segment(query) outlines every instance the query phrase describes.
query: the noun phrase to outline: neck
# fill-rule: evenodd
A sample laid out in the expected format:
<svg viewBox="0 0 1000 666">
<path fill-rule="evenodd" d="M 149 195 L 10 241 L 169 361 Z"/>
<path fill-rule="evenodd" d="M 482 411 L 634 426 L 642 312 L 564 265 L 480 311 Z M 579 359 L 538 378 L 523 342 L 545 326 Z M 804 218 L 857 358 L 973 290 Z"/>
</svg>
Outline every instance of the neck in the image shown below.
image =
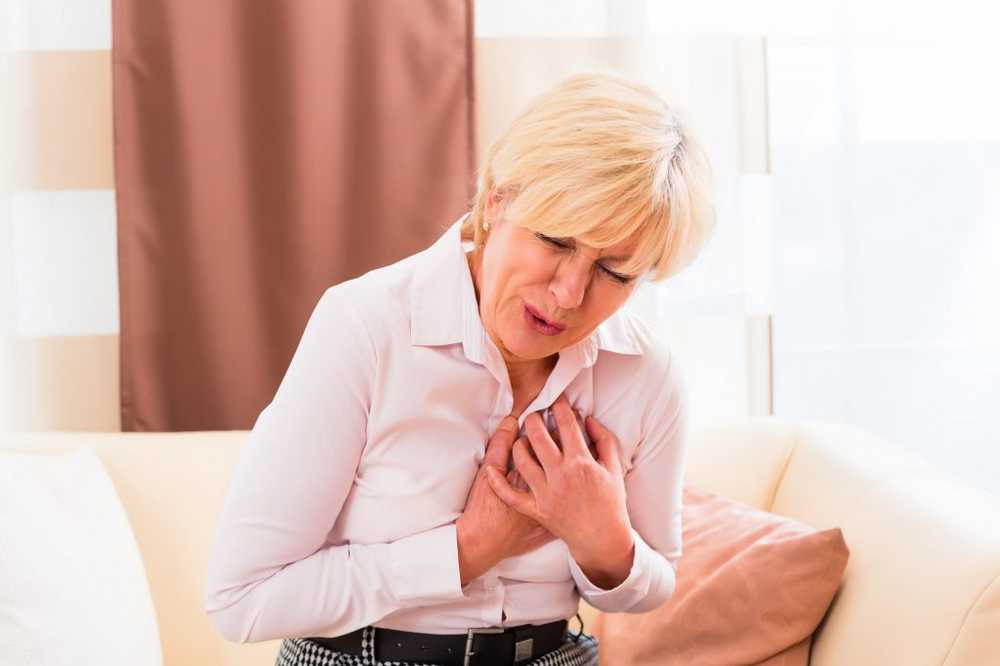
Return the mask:
<svg viewBox="0 0 1000 666">
<path fill-rule="evenodd" d="M 545 358 L 528 360 L 518 359 L 511 360 L 506 353 L 504 355 L 512 391 L 516 394 L 523 389 L 529 389 L 543 383 L 551 372 L 558 359 L 558 353 Z"/>
</svg>

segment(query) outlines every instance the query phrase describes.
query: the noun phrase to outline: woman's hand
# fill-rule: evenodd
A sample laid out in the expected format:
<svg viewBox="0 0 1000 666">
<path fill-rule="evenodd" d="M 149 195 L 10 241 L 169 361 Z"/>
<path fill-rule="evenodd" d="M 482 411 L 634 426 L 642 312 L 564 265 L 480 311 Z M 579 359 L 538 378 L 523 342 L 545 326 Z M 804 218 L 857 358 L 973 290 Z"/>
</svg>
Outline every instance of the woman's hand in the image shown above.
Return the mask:
<svg viewBox="0 0 1000 666">
<path fill-rule="evenodd" d="M 626 504 L 626 495 L 617 437 L 590 415 L 584 423 L 596 452 L 596 459 L 589 449 L 567 398 L 561 394 L 552 407 L 558 426 L 559 445 L 547 431 L 538 412 L 530 414 L 525 420 L 526 437 L 520 437 L 513 443 L 513 456 L 516 468 L 528 485 L 528 490 L 516 488 L 499 472 L 486 469 L 492 490 L 509 506 L 543 526 L 550 532 L 565 541 L 572 555 L 583 570 L 607 575 L 602 578 L 623 580 L 631 565 L 634 545 Z"/>
<path fill-rule="evenodd" d="M 537 548 L 554 539 L 554 535 L 532 518 L 510 507 L 497 496 L 487 478 L 487 470 L 494 469 L 510 487 L 525 491 L 528 487 L 516 469 L 507 472 L 512 446 L 518 431 L 517 419 L 508 415 L 488 442 L 484 458 L 471 488 L 464 511 L 457 522 L 461 576 L 463 586 L 502 560 Z"/>
</svg>

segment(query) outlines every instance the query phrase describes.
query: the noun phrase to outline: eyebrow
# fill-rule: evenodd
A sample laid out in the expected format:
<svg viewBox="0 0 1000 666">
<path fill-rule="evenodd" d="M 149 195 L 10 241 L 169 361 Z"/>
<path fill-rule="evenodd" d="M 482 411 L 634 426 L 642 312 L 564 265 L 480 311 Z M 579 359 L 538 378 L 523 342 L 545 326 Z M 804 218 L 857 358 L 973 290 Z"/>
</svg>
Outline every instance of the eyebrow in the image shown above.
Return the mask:
<svg viewBox="0 0 1000 666">
<path fill-rule="evenodd" d="M 627 255 L 622 256 L 616 255 L 614 256 L 604 256 L 598 257 L 597 261 L 605 261 L 618 264 L 622 263 L 632 258 L 631 256 Z M 548 237 L 561 242 L 574 245 L 577 243 L 574 237 L 564 237 L 548 236 Z M 545 234 L 540 234 L 540 232 L 535 232 L 539 235 L 545 236 Z"/>
<path fill-rule="evenodd" d="M 601 256 L 598 260 L 604 260 L 609 261 L 615 263 L 622 263 L 632 258 L 629 256 Z"/>
<path fill-rule="evenodd" d="M 632 258 L 628 255 L 620 256 L 615 256 L 602 256 L 598 257 L 598 261 L 606 261 L 616 263 L 622 263 Z M 566 238 L 564 239 L 559 239 L 561 240 L 575 244 L 576 243 L 575 239 L 571 238 Z"/>
</svg>

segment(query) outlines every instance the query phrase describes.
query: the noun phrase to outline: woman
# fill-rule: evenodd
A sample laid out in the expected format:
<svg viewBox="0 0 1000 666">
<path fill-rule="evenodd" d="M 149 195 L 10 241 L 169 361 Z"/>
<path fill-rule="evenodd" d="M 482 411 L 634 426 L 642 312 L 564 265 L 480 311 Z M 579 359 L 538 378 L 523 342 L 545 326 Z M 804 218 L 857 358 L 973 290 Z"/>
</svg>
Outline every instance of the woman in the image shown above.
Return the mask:
<svg viewBox="0 0 1000 666">
<path fill-rule="evenodd" d="M 648 88 L 606 73 L 570 77 L 529 105 L 487 152 L 473 208 L 426 250 L 328 289 L 312 313 L 284 379 L 253 428 L 226 497 L 209 566 L 206 610 L 223 637 L 240 643 L 283 638 L 278 664 L 597 664 L 597 642 L 591 635 L 566 631 L 581 598 L 607 612 L 643 612 L 662 604 L 674 591 L 676 562 L 681 553 L 681 497 L 686 425 L 682 376 L 668 349 L 623 306 L 643 279 L 665 279 L 691 262 L 714 226 L 707 160 L 672 110 Z"/>
</svg>

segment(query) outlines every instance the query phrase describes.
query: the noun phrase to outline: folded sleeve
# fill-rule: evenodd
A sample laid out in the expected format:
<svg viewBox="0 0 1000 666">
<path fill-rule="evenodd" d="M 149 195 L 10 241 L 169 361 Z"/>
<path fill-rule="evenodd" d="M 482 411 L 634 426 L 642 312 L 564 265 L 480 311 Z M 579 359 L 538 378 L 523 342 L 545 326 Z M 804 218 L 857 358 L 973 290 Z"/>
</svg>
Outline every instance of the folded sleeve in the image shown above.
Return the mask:
<svg viewBox="0 0 1000 666">
<path fill-rule="evenodd" d="M 597 586 L 588 578 L 573 558 L 569 556 L 571 574 L 581 595 L 591 606 L 606 612 L 642 613 L 657 608 L 669 599 L 676 587 L 676 564 L 682 554 L 682 498 L 687 432 L 687 396 L 683 376 L 672 355 L 667 350 L 662 368 L 650 373 L 648 394 L 657 396 L 646 404 L 643 416 L 643 434 L 624 479 L 627 498 L 627 506 L 635 546 L 632 566 L 626 579 L 613 589 L 604 589 Z"/>
<path fill-rule="evenodd" d="M 351 488 L 366 440 L 367 417 L 379 359 L 370 331 L 338 284 L 325 291 L 312 313 L 289 366 L 273 398 L 256 419 L 230 482 L 210 553 L 204 607 L 216 629 L 229 641 L 242 643 L 303 636 L 340 636 L 372 623 L 401 608 L 447 602 L 467 597 L 460 581 L 456 524 L 449 523 L 387 543 L 330 545 L 325 542 Z"/>
</svg>

